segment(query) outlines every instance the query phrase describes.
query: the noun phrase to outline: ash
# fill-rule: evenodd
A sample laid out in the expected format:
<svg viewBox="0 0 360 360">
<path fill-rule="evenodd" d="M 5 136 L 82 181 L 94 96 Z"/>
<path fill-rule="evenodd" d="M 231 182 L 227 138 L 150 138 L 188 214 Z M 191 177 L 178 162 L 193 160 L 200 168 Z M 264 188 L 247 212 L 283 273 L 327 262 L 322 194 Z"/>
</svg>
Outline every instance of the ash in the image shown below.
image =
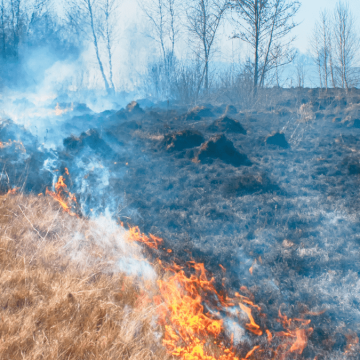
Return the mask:
<svg viewBox="0 0 360 360">
<path fill-rule="evenodd" d="M 8 120 L 1 122 L 0 141 L 4 144 L 0 152 L 2 168 L 1 182 L 2 188 L 20 186 L 24 191 L 38 193 L 51 186 L 66 167 L 70 174 L 68 186 L 77 196 L 84 216 L 108 212 L 126 224 L 140 226 L 141 230 L 164 238 L 166 247 L 173 249 L 174 259 L 188 260 L 192 258 L 205 264 L 219 282 L 223 276 L 219 264 L 225 267 L 227 287 L 237 291 L 241 285 L 247 286 L 266 314 L 269 322 L 276 318 L 279 308 L 291 317 L 309 315 L 314 331 L 302 356 L 308 359 L 320 354 L 325 358 L 342 359 L 350 332 L 360 334 L 360 282 L 359 278 L 360 260 L 359 186 L 360 180 L 360 91 L 329 90 L 325 93 L 318 90 L 277 90 L 278 94 L 254 109 L 238 107 L 225 101 L 200 104 L 196 107 L 187 107 L 175 104 L 152 104 L 148 101 L 132 103 L 122 110 L 112 110 L 97 114 L 86 107 L 75 114 L 65 113 L 58 124 L 47 132 L 48 139 L 62 133 L 62 145 L 51 151 L 40 144 L 44 141 Z M 26 151 L 21 150 L 15 141 L 21 141 Z"/>
</svg>

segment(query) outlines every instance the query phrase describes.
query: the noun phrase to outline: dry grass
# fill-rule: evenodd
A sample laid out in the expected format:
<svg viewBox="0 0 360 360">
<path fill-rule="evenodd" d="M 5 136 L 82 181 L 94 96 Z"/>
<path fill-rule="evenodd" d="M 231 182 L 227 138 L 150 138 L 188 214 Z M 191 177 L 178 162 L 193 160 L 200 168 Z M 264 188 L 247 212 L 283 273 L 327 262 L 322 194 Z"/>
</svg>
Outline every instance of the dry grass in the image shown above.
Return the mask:
<svg viewBox="0 0 360 360">
<path fill-rule="evenodd" d="M 101 223 L 72 217 L 59 211 L 58 206 L 49 198 L 26 197 L 22 195 L 5 195 L 0 198 L 0 359 L 142 359 L 166 359 L 167 355 L 161 344 L 162 329 L 156 325 L 155 308 L 147 299 L 155 292 L 152 280 L 144 280 L 116 271 L 119 262 L 130 258 L 141 263 L 142 257 L 139 247 L 121 240 L 124 231 L 106 222 Z"/>
</svg>

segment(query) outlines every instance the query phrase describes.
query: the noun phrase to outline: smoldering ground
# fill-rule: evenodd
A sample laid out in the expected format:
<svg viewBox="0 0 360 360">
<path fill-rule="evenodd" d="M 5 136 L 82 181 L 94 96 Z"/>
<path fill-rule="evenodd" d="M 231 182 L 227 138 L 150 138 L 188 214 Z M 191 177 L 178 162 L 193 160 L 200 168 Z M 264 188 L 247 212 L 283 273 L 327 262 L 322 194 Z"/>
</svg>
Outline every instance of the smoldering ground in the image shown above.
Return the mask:
<svg viewBox="0 0 360 360">
<path fill-rule="evenodd" d="M 72 135 L 63 139 L 63 144 L 52 151 L 39 147 L 38 139 L 10 121 L 1 123 L 1 138 L 4 144 L 1 153 L 3 191 L 19 185 L 26 192 L 42 192 L 68 169 L 67 185 L 77 195 L 81 214 L 92 217 L 108 211 L 116 219 L 126 224 L 140 226 L 142 231 L 164 238 L 165 246 L 175 252 L 166 259 L 176 258 L 183 262 L 192 258 L 205 264 L 220 283 L 224 275 L 219 265 L 226 268 L 226 286 L 234 291 L 244 285 L 254 294 L 256 301 L 267 315 L 266 321 L 270 327 L 281 330 L 281 326 L 275 322 L 279 309 L 290 317 L 308 317 L 314 329 L 307 346 L 300 358 L 339 358 L 357 356 L 349 350 L 350 334 L 359 334 L 359 247 L 358 194 L 360 166 L 358 160 L 359 144 L 360 93 L 354 90 L 347 94 L 339 89 L 325 93 L 314 90 L 272 90 L 272 100 L 255 110 L 244 109 L 224 103 L 204 104 L 195 108 L 173 105 L 168 108 L 142 108 L 135 102 L 124 108 L 97 114 L 82 108 L 74 117 L 71 110 L 59 116 L 65 126 L 77 125 L 71 131 Z M 11 137 L 22 142 L 26 152 L 13 143 L 5 142 Z"/>
</svg>

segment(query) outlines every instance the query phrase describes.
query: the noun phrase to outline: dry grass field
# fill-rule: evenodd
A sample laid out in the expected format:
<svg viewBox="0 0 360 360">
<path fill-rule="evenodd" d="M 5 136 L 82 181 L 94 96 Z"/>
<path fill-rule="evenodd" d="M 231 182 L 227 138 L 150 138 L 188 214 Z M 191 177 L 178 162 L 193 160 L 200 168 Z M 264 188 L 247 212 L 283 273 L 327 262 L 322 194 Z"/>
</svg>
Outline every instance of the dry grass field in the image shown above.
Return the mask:
<svg viewBox="0 0 360 360">
<path fill-rule="evenodd" d="M 8 360 L 29 359 L 167 359 L 166 350 L 160 345 L 162 333 L 155 320 L 155 306 L 146 300 L 154 289 L 152 280 L 141 281 L 134 277 L 114 270 L 117 262 L 123 256 L 141 259 L 139 248 L 134 244 L 119 245 L 117 241 L 122 235 L 119 227 L 114 233 L 107 223 L 103 225 L 74 217 L 62 212 L 50 197 L 39 197 L 8 194 L 0 197 L 0 359 Z"/>
</svg>

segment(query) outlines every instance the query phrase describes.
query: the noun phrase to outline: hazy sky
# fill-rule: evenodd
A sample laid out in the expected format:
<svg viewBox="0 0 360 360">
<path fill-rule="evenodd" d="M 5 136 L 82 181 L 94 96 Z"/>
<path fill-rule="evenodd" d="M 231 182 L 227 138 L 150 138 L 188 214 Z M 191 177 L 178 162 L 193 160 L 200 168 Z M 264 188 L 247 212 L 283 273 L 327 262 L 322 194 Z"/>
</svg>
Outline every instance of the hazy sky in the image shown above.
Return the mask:
<svg viewBox="0 0 360 360">
<path fill-rule="evenodd" d="M 337 0 L 301 0 L 302 4 L 301 8 L 297 16 L 297 21 L 302 22 L 294 32 L 297 37 L 296 43 L 294 45 L 298 48 L 303 52 L 307 51 L 309 47 L 308 43 L 315 23 L 319 16 L 320 10 L 327 9 L 331 11 L 336 7 Z M 351 10 L 355 18 L 358 28 L 360 28 L 360 0 L 349 0 L 348 2 Z"/>
</svg>

